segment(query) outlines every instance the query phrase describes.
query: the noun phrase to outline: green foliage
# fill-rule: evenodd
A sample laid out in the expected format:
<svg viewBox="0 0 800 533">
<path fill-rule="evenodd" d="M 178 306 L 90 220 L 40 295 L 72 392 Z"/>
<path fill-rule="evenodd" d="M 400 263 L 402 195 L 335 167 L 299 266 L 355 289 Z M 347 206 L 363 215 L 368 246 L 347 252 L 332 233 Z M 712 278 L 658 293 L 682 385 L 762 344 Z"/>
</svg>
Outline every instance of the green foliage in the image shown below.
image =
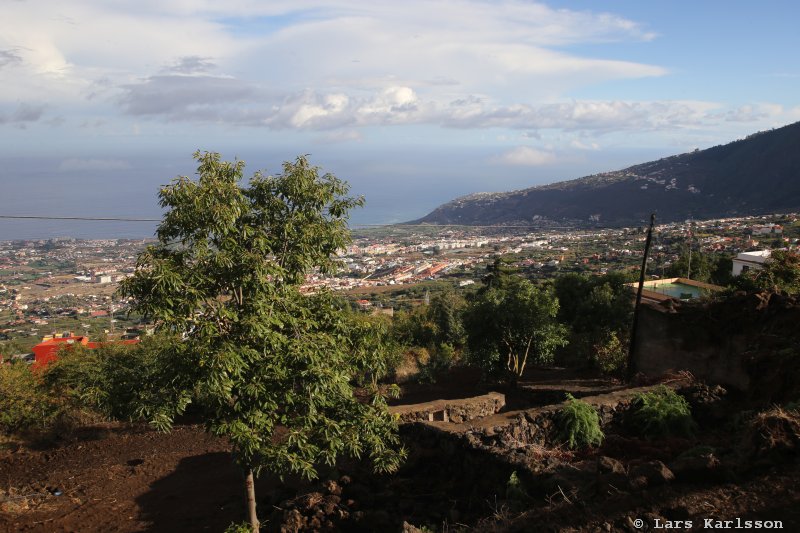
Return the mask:
<svg viewBox="0 0 800 533">
<path fill-rule="evenodd" d="M 466 333 L 464 329 L 462 314 L 466 304 L 465 300 L 451 288 L 438 294 L 432 298 L 426 314 L 434 327 L 432 339 L 435 344 L 447 344 L 455 347 L 465 345 Z"/>
<path fill-rule="evenodd" d="M 110 343 L 94 349 L 77 348 L 59 351 L 59 359 L 49 364 L 42 373 L 42 382 L 51 396 L 59 398 L 69 407 L 75 409 L 89 410 L 111 419 L 132 421 L 143 419 L 148 420 L 160 429 L 167 427 L 170 413 L 182 412 L 192 398 L 191 393 L 175 387 L 167 376 L 173 362 L 169 359 L 180 342 L 175 336 L 162 335 L 146 338 L 141 344 L 125 345 Z"/>
<path fill-rule="evenodd" d="M 246 522 L 240 523 L 231 523 L 226 529 L 224 533 L 252 533 L 252 528 L 250 524 Z"/>
<path fill-rule="evenodd" d="M 571 349 L 573 356 L 582 364 L 588 363 L 600 367 L 604 372 L 615 373 L 620 365 L 619 352 L 624 350 L 623 342 L 626 338 L 632 319 L 633 306 L 630 289 L 625 285 L 631 279 L 623 273 L 615 272 L 600 276 L 588 276 L 572 273 L 559 276 L 554 283 L 555 291 L 560 303 L 558 318 L 561 322 L 569 327 L 572 335 Z"/>
<path fill-rule="evenodd" d="M 530 498 L 522 482 L 519 478 L 516 471 L 513 471 L 510 476 L 506 484 L 506 499 L 519 502 L 525 502 Z"/>
<path fill-rule="evenodd" d="M 554 349 L 565 342 L 563 329 L 555 321 L 559 303 L 550 291 L 533 285 L 530 281 L 515 276 L 508 279 L 495 280 L 475 294 L 465 314 L 465 323 L 468 334 L 469 361 L 490 373 L 507 372 L 514 381 L 522 374 L 529 356 L 537 362 L 547 362 L 551 360 Z"/>
<path fill-rule="evenodd" d="M 630 289 L 626 285 L 631 279 L 623 273 L 615 272 L 600 276 L 591 277 L 572 273 L 559 276 L 554 283 L 555 291 L 561 305 L 558 316 L 560 321 L 570 326 L 572 330 L 578 333 L 590 333 L 602 332 L 604 335 L 611 332 L 618 332 L 629 328 L 632 317 L 633 307 Z"/>
<path fill-rule="evenodd" d="M 31 430 L 40 430 L 47 429 L 60 413 L 62 409 L 58 401 L 47 393 L 42 387 L 39 379 L 28 364 L 20 362 L 14 362 L 10 364 L 0 363 L 0 432 L 7 434 L 19 433 Z"/>
<path fill-rule="evenodd" d="M 362 385 L 368 385 L 374 393 L 378 390 L 378 381 L 393 375 L 402 361 L 403 353 L 401 345 L 395 341 L 391 334 L 392 322 L 391 318 L 385 315 L 367 315 L 363 313 L 348 311 L 345 300 L 339 300 L 338 304 L 347 323 L 349 341 L 352 347 L 352 360 L 355 367 L 353 371 L 353 380 Z"/>
<path fill-rule="evenodd" d="M 449 370 L 457 360 L 457 354 L 455 350 L 451 345 L 444 343 L 429 351 L 429 355 L 426 362 L 420 366 L 417 380 L 424 383 L 436 383 L 440 376 Z"/>
<path fill-rule="evenodd" d="M 611 332 L 604 340 L 594 346 L 594 363 L 603 373 L 611 375 L 622 375 L 626 369 L 627 363 L 627 342 L 622 342 L 617 333 Z"/>
<path fill-rule="evenodd" d="M 303 156 L 283 165 L 283 172 L 275 177 L 256 174 L 242 187 L 243 162 L 222 162 L 218 153 L 197 153 L 199 180 L 179 177 L 158 193 L 166 213 L 157 230 L 158 241 L 139 256 L 136 273 L 121 284 L 121 295 L 132 298 L 134 310 L 157 322 L 160 330 L 182 336 L 184 340 L 168 345 L 161 369 L 167 382 L 202 406 L 209 432 L 229 439 L 238 464 L 257 474 L 263 467 L 276 474 L 296 473 L 308 478 L 316 478 L 319 463 L 332 465 L 340 455 L 369 456 L 377 471 L 394 471 L 405 453 L 399 447 L 396 419 L 388 412 L 384 397 L 376 393 L 370 403 L 359 402 L 354 393 L 353 381 L 372 380 L 388 371 L 384 349 L 375 349 L 384 339 L 380 325 L 354 320 L 341 301 L 325 291 L 304 296 L 298 287 L 312 270 L 330 274 L 339 264 L 333 254 L 350 242 L 347 221 L 349 210 L 362 204 L 362 199 L 347 197 L 348 185 L 331 174 L 322 175 Z M 167 427 L 183 404 L 168 402 L 175 410 L 158 412 Z"/>
<path fill-rule="evenodd" d="M 773 290 L 782 291 L 792 294 L 800 294 L 800 254 L 794 251 L 784 250 L 773 250 L 769 258 L 764 264 L 762 269 L 752 269 L 735 278 L 735 284 L 738 288 L 746 290 Z"/>
<path fill-rule="evenodd" d="M 688 277 L 693 280 L 725 286 L 731 281 L 732 259 L 728 255 L 684 249 L 678 258 L 670 264 L 665 273 L 667 277 Z"/>
<path fill-rule="evenodd" d="M 529 358 L 539 363 L 551 363 L 555 349 L 566 344 L 566 329 L 555 321 L 560 303 L 550 288 L 537 286 L 523 278 L 511 276 L 507 279 L 493 280 L 494 286 L 488 285 L 476 294 L 465 313 L 465 325 L 468 332 L 469 357 L 472 363 L 491 373 L 506 371 L 514 381 L 521 376 Z"/>
<path fill-rule="evenodd" d="M 696 425 L 692 418 L 690 406 L 684 398 L 668 387 L 662 385 L 651 391 L 637 395 L 632 406 L 631 421 L 639 433 L 649 438 L 669 436 L 691 436 L 694 432 Z"/>
<path fill-rule="evenodd" d="M 586 446 L 600 445 L 605 437 L 600 425 L 599 416 L 595 408 L 583 401 L 574 398 L 569 392 L 566 396 L 568 403 L 557 413 L 557 422 L 560 433 L 560 437 L 571 449 Z"/>
<path fill-rule="evenodd" d="M 449 286 L 431 299 L 431 303 L 427 306 L 418 306 L 410 310 L 401 312 L 395 316 L 392 331 L 394 337 L 400 343 L 406 346 L 434 347 L 443 344 L 449 344 L 455 347 L 460 347 L 465 344 L 466 338 L 462 315 L 466 304 L 465 300 Z"/>
<path fill-rule="evenodd" d="M 678 457 L 680 459 L 688 458 L 701 457 L 712 455 L 716 453 L 716 449 L 714 447 L 706 445 L 698 445 L 687 450 L 681 453 Z"/>
</svg>

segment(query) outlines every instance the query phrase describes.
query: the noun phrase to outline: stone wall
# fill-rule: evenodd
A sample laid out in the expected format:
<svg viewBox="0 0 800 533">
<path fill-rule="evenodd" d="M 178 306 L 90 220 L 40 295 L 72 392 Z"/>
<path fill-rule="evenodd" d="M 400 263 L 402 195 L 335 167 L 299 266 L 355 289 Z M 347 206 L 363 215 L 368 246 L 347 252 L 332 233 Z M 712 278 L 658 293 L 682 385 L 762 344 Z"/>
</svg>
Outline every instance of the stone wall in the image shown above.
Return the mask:
<svg viewBox="0 0 800 533">
<path fill-rule="evenodd" d="M 800 301 L 773 293 L 747 294 L 740 294 L 725 300 L 712 302 L 681 302 L 674 300 L 642 306 L 635 355 L 635 366 L 637 371 L 653 376 L 676 371 L 687 370 L 695 376 L 708 382 L 747 390 L 757 378 L 749 364 L 754 358 L 797 343 L 797 326 L 800 322 Z"/>
<path fill-rule="evenodd" d="M 556 417 L 563 403 L 542 407 L 497 414 L 463 423 L 440 421 L 409 422 L 401 425 L 401 434 L 410 451 L 410 456 L 418 460 L 420 455 L 436 457 L 436 467 L 460 486 L 470 487 L 476 494 L 493 490 L 502 495 L 510 475 L 514 471 L 530 488 L 537 487 L 548 491 L 555 471 L 563 466 L 556 454 L 542 454 L 543 445 L 554 451 L 561 443 L 557 433 Z M 618 421 L 629 408 L 636 395 L 654 387 L 640 387 L 581 398 L 598 410 L 603 425 Z M 681 378 L 665 384 L 674 388 L 686 386 L 690 381 Z"/>
<path fill-rule="evenodd" d="M 457 424 L 492 415 L 499 412 L 505 405 L 505 397 L 502 393 L 492 392 L 484 395 L 465 399 L 445 400 L 439 400 L 418 404 L 394 406 L 390 407 L 390 412 L 399 415 L 401 423 L 432 421 L 452 422 Z"/>
</svg>

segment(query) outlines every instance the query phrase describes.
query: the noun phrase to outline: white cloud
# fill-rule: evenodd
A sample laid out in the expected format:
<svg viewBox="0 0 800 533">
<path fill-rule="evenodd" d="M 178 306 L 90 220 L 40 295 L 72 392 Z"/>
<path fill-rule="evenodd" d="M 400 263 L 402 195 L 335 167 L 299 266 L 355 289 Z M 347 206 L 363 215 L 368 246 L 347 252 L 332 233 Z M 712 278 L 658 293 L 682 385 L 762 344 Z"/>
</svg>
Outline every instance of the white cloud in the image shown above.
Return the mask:
<svg viewBox="0 0 800 533">
<path fill-rule="evenodd" d="M 584 142 L 578 139 L 574 139 L 569 142 L 571 147 L 580 150 L 591 151 L 595 151 L 600 150 L 600 145 L 595 142 Z"/>
<path fill-rule="evenodd" d="M 6 5 L 0 27 L 0 66 L 16 70 L 0 87 L 0 102 L 26 98 L 60 105 L 98 109 L 102 102 L 115 101 L 114 87 L 129 91 L 133 85 L 160 75 L 210 73 L 238 80 L 241 85 L 265 87 L 284 96 L 307 90 L 321 94 L 343 94 L 350 99 L 368 99 L 379 105 L 375 92 L 402 86 L 415 96 L 439 103 L 472 94 L 505 93 L 502 99 L 510 102 L 555 95 L 566 89 L 608 79 L 663 75 L 666 71 L 661 67 L 616 60 L 585 58 L 547 48 L 567 44 L 624 40 L 647 40 L 653 35 L 630 20 L 608 14 L 552 9 L 542 4 L 510 0 L 499 2 L 467 0 L 433 3 L 423 1 L 366 3 L 349 0 L 290 2 L 233 1 L 223 4 L 207 1 L 152 2 L 148 1 L 88 2 L 16 2 Z M 325 106 L 299 110 L 294 120 L 299 128 L 322 122 L 332 111 Z M 383 122 L 391 122 L 385 110 L 362 108 L 363 113 L 381 115 Z M 388 114 L 408 114 L 408 109 L 390 102 Z M 132 103 L 123 99 L 126 111 L 133 111 Z M 216 88 L 226 97 L 228 87 Z M 85 100 L 89 94 L 95 97 L 90 105 Z"/>
<path fill-rule="evenodd" d="M 498 156 L 495 161 L 502 164 L 520 166 L 540 166 L 554 164 L 557 160 L 556 156 L 551 152 L 527 146 L 519 146 Z"/>
<path fill-rule="evenodd" d="M 677 130 L 736 122 L 757 125 L 788 120 L 792 111 L 763 104 L 742 105 L 735 109 L 717 102 L 668 100 L 638 101 L 628 98 L 602 100 L 566 99 L 598 83 L 669 75 L 667 67 L 602 55 L 605 47 L 584 55 L 579 44 L 649 41 L 657 37 L 652 30 L 632 20 L 609 13 L 552 8 L 542 3 L 519 0 L 379 1 L 366 3 L 360 0 L 233 0 L 224 3 L 208 0 L 120 0 L 112 2 L 43 0 L 6 3 L 0 25 L 0 112 L 22 102 L 32 110 L 46 109 L 66 118 L 66 124 L 104 123 L 119 130 L 131 128 L 130 117 L 169 122 L 198 122 L 286 130 L 335 132 L 375 126 L 418 125 L 464 129 L 500 128 L 524 131 L 534 138 L 544 129 L 602 134 L 607 132 Z M 0 122 L 11 124 L 12 111 L 0 115 Z"/>
</svg>

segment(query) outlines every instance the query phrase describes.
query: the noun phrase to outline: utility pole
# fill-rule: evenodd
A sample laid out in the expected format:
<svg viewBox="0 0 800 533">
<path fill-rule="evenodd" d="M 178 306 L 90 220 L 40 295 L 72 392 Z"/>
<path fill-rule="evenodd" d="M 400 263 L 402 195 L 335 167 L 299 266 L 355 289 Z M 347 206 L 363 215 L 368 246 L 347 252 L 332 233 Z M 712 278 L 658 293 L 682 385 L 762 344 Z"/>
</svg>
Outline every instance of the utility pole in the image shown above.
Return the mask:
<svg viewBox="0 0 800 533">
<path fill-rule="evenodd" d="M 690 218 L 688 222 L 687 241 L 688 254 L 687 273 L 686 278 L 691 280 L 691 273 L 692 249 L 692 242 L 693 234 L 692 227 L 694 221 Z"/>
<path fill-rule="evenodd" d="M 628 356 L 627 375 L 627 380 L 631 381 L 635 374 L 634 354 L 635 350 L 638 320 L 648 257 L 655 220 L 654 212 L 651 216 L 650 223 L 646 238 L 643 259 L 637 293 L 634 311 L 633 321 L 631 330 Z"/>
</svg>

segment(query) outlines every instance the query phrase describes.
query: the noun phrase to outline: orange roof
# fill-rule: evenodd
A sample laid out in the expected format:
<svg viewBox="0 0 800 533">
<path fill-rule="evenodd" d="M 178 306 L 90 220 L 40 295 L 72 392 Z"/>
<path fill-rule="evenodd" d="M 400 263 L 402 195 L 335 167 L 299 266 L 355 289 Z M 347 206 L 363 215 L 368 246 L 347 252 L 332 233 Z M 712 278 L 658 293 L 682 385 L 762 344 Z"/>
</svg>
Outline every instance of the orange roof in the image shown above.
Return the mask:
<svg viewBox="0 0 800 533">
<path fill-rule="evenodd" d="M 61 347 L 79 345 L 84 346 L 90 349 L 98 348 L 105 345 L 112 344 L 135 344 L 140 341 L 136 339 L 130 339 L 121 341 L 99 342 L 90 342 L 88 336 L 71 336 L 67 337 L 59 337 L 47 339 L 32 348 L 35 358 L 35 364 L 38 366 L 43 366 L 57 359 L 57 352 Z"/>
</svg>

